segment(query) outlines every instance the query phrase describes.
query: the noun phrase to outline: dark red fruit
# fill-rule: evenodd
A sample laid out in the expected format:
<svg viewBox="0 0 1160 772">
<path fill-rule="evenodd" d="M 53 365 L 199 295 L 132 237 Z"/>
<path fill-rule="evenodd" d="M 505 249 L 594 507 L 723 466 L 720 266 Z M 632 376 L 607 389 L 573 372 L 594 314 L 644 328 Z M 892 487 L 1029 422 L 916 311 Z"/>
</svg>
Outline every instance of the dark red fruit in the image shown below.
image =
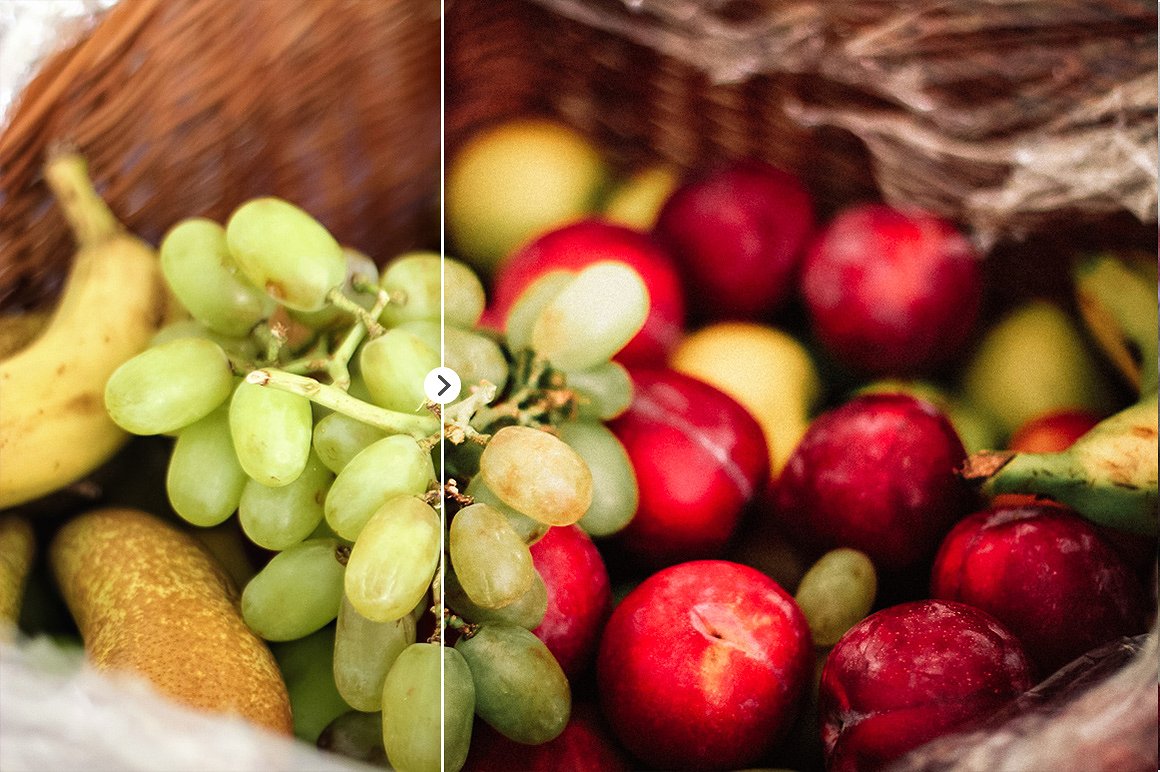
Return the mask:
<svg viewBox="0 0 1160 772">
<path fill-rule="evenodd" d="M 631 768 L 627 759 L 610 736 L 595 707 L 586 703 L 574 703 L 570 720 L 561 734 L 552 741 L 539 745 L 524 745 L 506 738 L 482 721 L 476 720 L 473 730 L 470 752 L 464 768 L 468 772 L 616 772 L 628 772 Z"/>
<path fill-rule="evenodd" d="M 790 295 L 805 247 L 814 229 L 813 206 L 808 192 L 795 176 L 754 159 L 734 162 L 678 187 L 660 211 L 654 232 L 659 242 L 667 247 L 679 265 L 691 307 L 699 319 L 761 317 L 773 311 Z"/>
<path fill-rule="evenodd" d="M 630 554 L 654 568 L 687 560 L 719 556 L 738 523 L 744 507 L 763 486 L 769 473 L 766 446 L 761 427 L 739 403 L 715 388 L 696 379 L 668 370 L 633 371 L 634 399 L 628 411 L 609 426 L 630 455 L 641 495 L 637 514 L 617 539 Z"/>
<path fill-rule="evenodd" d="M 589 219 L 559 228 L 541 236 L 520 249 L 504 262 L 496 278 L 492 307 L 486 312 L 490 320 L 503 320 L 524 289 L 543 274 L 558 269 L 578 271 L 593 262 L 611 260 L 626 263 L 641 276 L 649 292 L 650 308 L 642 329 L 617 356 L 617 360 L 627 365 L 661 365 L 681 336 L 685 318 L 685 300 L 676 268 L 668 254 L 648 236 L 632 229 L 593 219 Z"/>
<path fill-rule="evenodd" d="M 944 219 L 919 212 L 903 212 L 878 203 L 847 208 L 830 223 L 811 247 L 803 265 L 801 286 L 815 333 L 821 341 L 843 364 L 867 373 L 902 375 L 928 372 L 952 360 L 967 341 L 978 315 L 982 289 L 981 258 L 968 239 Z"/>
<path fill-rule="evenodd" d="M 1102 540 L 1094 527 L 1075 514 L 1055 505 L 1033 505 L 1020 507 L 990 509 L 965 517 L 947 536 L 938 552 L 932 574 L 931 596 L 970 604 L 990 613 L 1018 637 L 1043 677 L 1102 643 L 1146 630 L 1144 590 L 1120 555 Z"/>
<path fill-rule="evenodd" d="M 904 394 L 861 396 L 816 418 L 792 455 L 776 485 L 776 513 L 787 534 L 821 550 L 842 546 L 859 549 L 869 555 L 880 570 L 895 571 L 908 568 L 932 556 L 945 533 L 974 506 L 974 495 L 955 472 L 965 459 L 964 449 L 950 422 L 931 404 Z"/>
<path fill-rule="evenodd" d="M 929 600 L 896 605 L 873 614 L 851 629 L 833 648 L 823 669 L 819 698 L 823 742 L 829 772 L 865 772 L 878 769 L 917 746 L 993 713 L 1032 686 L 1030 667 L 1018 639 L 991 616 L 971 606 L 943 600 Z"/>
<path fill-rule="evenodd" d="M 1077 440 L 1101 421 L 1101 416 L 1090 411 L 1076 409 L 1052 412 L 1029 421 L 1019 428 L 1011 438 L 1008 448 L 1013 451 L 1031 453 L 1046 453 L 1059 452 L 1067 449 Z"/>
<path fill-rule="evenodd" d="M 547 611 L 541 624 L 532 632 L 545 643 L 569 678 L 575 678 L 590 664 L 611 604 L 611 593 L 608 573 L 601 555 L 587 534 L 578 525 L 554 527 L 530 548 L 534 564 L 545 583 L 547 592 Z"/>
<path fill-rule="evenodd" d="M 697 561 L 666 568 L 647 579 L 623 600 L 612 614 L 601 642 L 597 666 L 601 705 L 615 735 L 640 761 L 660 769 L 735 769 L 748 766 L 765 754 L 792 724 L 798 699 L 812 667 L 812 649 L 807 621 L 790 596 L 772 580 L 754 569 L 726 561 Z"/>
</svg>

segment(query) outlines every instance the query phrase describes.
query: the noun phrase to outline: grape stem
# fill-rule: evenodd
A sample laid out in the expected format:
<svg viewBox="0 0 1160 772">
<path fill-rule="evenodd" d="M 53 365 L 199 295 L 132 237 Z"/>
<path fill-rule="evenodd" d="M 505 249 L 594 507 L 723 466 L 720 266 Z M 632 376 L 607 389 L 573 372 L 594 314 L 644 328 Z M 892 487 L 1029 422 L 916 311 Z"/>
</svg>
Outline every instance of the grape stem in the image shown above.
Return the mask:
<svg viewBox="0 0 1160 772">
<path fill-rule="evenodd" d="M 367 332 L 373 337 L 377 337 L 385 333 L 385 330 L 378 321 L 378 315 L 374 314 L 373 310 L 369 311 L 345 296 L 340 288 L 333 288 L 327 294 L 327 300 L 336 307 L 352 315 L 365 327 Z M 382 309 L 378 309 L 380 314 Z"/>
<path fill-rule="evenodd" d="M 246 377 L 247 383 L 270 387 L 305 397 L 315 403 L 380 429 L 390 434 L 405 434 L 421 440 L 439 428 L 434 416 L 413 414 L 390 410 L 362 401 L 336 386 L 321 383 L 315 379 L 273 368 L 265 368 L 252 371 Z"/>
</svg>

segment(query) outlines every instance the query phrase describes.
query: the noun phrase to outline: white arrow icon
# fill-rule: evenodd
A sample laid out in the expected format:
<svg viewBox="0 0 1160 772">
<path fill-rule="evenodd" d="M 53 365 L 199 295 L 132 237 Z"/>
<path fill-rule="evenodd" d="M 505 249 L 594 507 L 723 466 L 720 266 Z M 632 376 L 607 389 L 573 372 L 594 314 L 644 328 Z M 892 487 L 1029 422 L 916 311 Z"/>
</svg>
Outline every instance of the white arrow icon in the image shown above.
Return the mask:
<svg viewBox="0 0 1160 772">
<path fill-rule="evenodd" d="M 458 396 L 461 390 L 461 379 L 455 371 L 446 367 L 438 367 L 433 369 L 425 376 L 424 389 L 429 400 L 438 404 L 446 404 L 454 401 Z"/>
</svg>

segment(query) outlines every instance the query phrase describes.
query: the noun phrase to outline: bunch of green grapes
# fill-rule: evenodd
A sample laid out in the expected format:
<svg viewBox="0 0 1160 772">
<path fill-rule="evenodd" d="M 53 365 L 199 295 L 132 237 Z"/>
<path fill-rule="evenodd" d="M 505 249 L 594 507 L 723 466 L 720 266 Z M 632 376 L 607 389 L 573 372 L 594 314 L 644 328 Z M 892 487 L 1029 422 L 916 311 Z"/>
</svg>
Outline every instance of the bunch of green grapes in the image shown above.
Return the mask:
<svg viewBox="0 0 1160 772">
<path fill-rule="evenodd" d="M 475 713 L 517 742 L 542 743 L 560 734 L 571 712 L 569 684 L 549 651 L 532 632 L 546 613 L 546 590 L 528 548 L 551 527 L 578 523 L 596 537 L 612 534 L 626 525 L 637 505 L 636 481 L 623 447 L 602 423 L 625 409 L 632 396 L 629 376 L 609 359 L 637 332 L 648 310 L 641 278 L 620 263 L 602 263 L 575 274 L 553 273 L 531 286 L 512 311 L 505 336 L 477 330 L 486 299 L 479 278 L 464 264 L 429 253 L 404 254 L 380 271 L 369 257 L 343 247 L 308 213 L 280 199 L 262 198 L 239 206 L 225 225 L 195 217 L 168 231 L 159 251 L 167 286 L 192 318 L 163 328 L 149 349 L 120 367 L 107 382 L 106 405 L 113 420 L 132 433 L 175 436 L 166 484 L 173 511 L 196 526 L 212 527 L 235 515 L 249 540 L 277 554 L 245 585 L 240 604 L 250 628 L 270 642 L 304 642 L 329 658 L 329 683 L 343 709 L 381 714 L 382 743 L 392 764 L 403 771 L 461 767 L 466 757 Z M 462 399 L 441 409 L 426 401 L 425 374 L 442 363 L 470 385 Z M 426 613 L 434 613 L 431 638 L 419 642 L 416 632 Z M 435 463 L 446 453 L 448 473 L 440 480 Z M 299 690 L 287 672 L 292 701 Z"/>
</svg>

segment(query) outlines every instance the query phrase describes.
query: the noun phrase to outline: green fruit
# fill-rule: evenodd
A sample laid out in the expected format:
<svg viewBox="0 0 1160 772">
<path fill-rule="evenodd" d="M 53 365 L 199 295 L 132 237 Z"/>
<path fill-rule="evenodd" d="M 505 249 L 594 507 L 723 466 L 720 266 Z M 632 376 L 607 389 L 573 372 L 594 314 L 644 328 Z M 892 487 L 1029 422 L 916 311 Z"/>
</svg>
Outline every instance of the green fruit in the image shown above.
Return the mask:
<svg viewBox="0 0 1160 772">
<path fill-rule="evenodd" d="M 1041 300 L 1033 300 L 1009 313 L 986 333 L 964 373 L 963 390 L 968 400 L 994 419 L 1004 433 L 1009 434 L 1029 420 L 1050 411 L 1079 408 L 1102 414 L 1110 413 L 1114 408 L 1110 387 L 1075 322 L 1057 305 Z"/>
</svg>

